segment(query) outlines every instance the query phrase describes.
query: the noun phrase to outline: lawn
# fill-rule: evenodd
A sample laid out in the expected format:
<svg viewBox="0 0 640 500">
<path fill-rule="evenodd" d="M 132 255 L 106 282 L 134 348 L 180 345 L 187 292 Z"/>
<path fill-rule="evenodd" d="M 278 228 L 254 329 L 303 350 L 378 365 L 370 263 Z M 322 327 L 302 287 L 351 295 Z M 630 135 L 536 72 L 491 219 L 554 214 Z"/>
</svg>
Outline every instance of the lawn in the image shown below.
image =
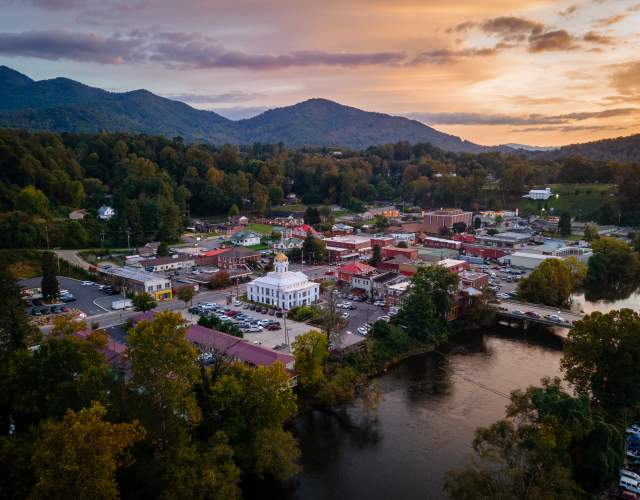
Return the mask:
<svg viewBox="0 0 640 500">
<path fill-rule="evenodd" d="M 246 226 L 246 230 L 249 231 L 264 235 L 270 235 L 273 230 L 273 226 L 265 224 L 263 224 L 251 223 Z"/>
<path fill-rule="evenodd" d="M 255 245 L 252 245 L 245 247 L 251 250 L 257 251 L 266 250 L 270 248 L 268 245 L 264 244 L 259 244 Z"/>
<path fill-rule="evenodd" d="M 519 208 L 524 215 L 533 214 L 542 214 L 544 207 L 546 214 L 559 215 L 564 212 L 568 212 L 579 220 L 587 220 L 595 218 L 602 205 L 615 193 L 615 186 L 598 184 L 560 184 L 551 186 L 554 196 L 546 201 L 521 198 L 515 202 L 515 207 Z"/>
</svg>

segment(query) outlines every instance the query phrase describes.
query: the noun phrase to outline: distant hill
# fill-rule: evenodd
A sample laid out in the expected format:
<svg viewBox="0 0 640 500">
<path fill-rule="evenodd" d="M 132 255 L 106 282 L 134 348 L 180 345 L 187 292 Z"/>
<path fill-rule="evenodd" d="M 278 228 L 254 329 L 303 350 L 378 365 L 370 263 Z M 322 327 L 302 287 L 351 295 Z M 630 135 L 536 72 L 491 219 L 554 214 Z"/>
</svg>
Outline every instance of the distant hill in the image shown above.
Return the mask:
<svg viewBox="0 0 640 500">
<path fill-rule="evenodd" d="M 575 156 L 581 156 L 597 160 L 605 160 L 621 162 L 629 162 L 640 163 L 640 134 L 630 136 L 601 140 L 585 143 L 564 146 L 549 152 L 537 152 L 535 158 L 539 155 L 545 158 L 554 159 Z"/>
<path fill-rule="evenodd" d="M 330 146 L 360 149 L 373 145 L 404 140 L 411 142 L 428 142 L 437 147 L 454 152 L 482 152 L 490 149 L 438 131 L 419 122 L 405 118 L 365 111 L 323 99 L 311 99 L 295 105 L 271 110 L 249 119 L 232 121 L 213 112 L 195 109 L 184 103 L 161 97 L 144 90 L 121 93 L 113 93 L 64 78 L 36 81 L 6 66 L 0 66 L 0 126 L 36 130 L 49 130 L 57 132 L 84 132 L 121 131 L 163 135 L 170 137 L 179 135 L 189 141 L 220 143 L 284 142 L 288 146 Z"/>
<path fill-rule="evenodd" d="M 550 146 L 546 147 L 542 146 L 534 146 L 522 144 L 512 143 L 508 143 L 501 146 L 503 146 L 515 150 L 521 149 L 527 151 L 552 151 L 558 149 L 558 147 L 554 147 Z"/>
</svg>

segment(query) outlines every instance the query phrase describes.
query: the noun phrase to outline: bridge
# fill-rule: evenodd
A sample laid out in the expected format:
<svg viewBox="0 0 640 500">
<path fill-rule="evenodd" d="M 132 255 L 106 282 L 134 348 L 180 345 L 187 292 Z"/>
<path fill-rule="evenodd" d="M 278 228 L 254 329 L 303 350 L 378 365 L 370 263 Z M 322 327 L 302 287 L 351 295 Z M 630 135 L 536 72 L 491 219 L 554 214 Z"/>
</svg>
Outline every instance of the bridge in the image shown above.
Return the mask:
<svg viewBox="0 0 640 500">
<path fill-rule="evenodd" d="M 574 322 L 581 320 L 585 314 L 579 313 L 565 309 L 559 309 L 537 304 L 533 304 L 511 300 L 503 300 L 499 302 L 490 304 L 495 310 L 497 315 L 505 318 L 523 321 L 525 329 L 529 323 L 536 323 L 546 326 L 567 328 L 571 328 Z M 544 317 L 550 315 L 556 315 L 562 318 L 563 321 L 555 321 L 546 317 Z"/>
</svg>

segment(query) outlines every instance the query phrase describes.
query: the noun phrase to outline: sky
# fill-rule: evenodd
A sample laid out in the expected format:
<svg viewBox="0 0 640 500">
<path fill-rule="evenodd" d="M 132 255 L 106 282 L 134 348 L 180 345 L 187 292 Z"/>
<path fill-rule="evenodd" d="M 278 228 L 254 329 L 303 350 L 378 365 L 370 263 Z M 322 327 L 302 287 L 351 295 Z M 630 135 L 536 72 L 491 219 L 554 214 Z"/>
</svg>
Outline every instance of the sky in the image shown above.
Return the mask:
<svg viewBox="0 0 640 500">
<path fill-rule="evenodd" d="M 553 146 L 640 133 L 640 0 L 320 0 L 0 0 L 0 62 L 38 80 L 63 76 L 115 92 L 141 88 L 237 119 L 254 115 L 269 108 L 290 105 L 316 96 L 363 109 L 410 117 L 445 132 L 485 145 L 512 143 Z"/>
</svg>

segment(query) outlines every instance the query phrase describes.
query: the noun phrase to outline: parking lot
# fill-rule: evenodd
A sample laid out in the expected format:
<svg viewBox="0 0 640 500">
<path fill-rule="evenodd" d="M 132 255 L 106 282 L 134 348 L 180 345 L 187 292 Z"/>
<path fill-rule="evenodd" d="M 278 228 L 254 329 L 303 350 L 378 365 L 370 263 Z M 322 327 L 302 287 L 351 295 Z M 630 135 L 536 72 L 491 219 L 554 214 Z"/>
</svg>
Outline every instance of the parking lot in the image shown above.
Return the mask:
<svg viewBox="0 0 640 500">
<path fill-rule="evenodd" d="M 96 299 L 101 299 L 107 296 L 99 290 L 97 285 L 87 286 L 82 285 L 82 281 L 66 277 L 58 276 L 59 289 L 63 290 L 67 290 L 74 295 L 76 300 L 72 302 L 64 304 L 66 307 L 78 309 L 83 312 L 88 316 L 99 314 L 107 311 L 113 299 L 110 296 L 109 306 L 103 308 L 95 303 Z M 40 287 L 41 283 L 41 277 L 25 280 L 21 280 L 18 284 L 22 287 L 33 288 Z M 31 307 L 27 309 L 30 314 Z"/>
<path fill-rule="evenodd" d="M 278 321 L 282 329 L 272 331 L 265 329 L 259 332 L 244 332 L 244 338 L 250 341 L 258 343 L 267 347 L 272 348 L 285 343 L 285 322 L 290 342 L 292 344 L 296 337 L 314 329 L 313 327 L 304 323 L 293 321 L 289 319 L 280 318 L 253 310 L 243 308 L 243 306 L 229 305 L 221 301 L 218 304 L 234 311 L 241 312 L 248 316 L 253 320 L 271 320 Z M 197 323 L 199 316 L 185 312 L 182 314 L 193 323 Z"/>
</svg>

